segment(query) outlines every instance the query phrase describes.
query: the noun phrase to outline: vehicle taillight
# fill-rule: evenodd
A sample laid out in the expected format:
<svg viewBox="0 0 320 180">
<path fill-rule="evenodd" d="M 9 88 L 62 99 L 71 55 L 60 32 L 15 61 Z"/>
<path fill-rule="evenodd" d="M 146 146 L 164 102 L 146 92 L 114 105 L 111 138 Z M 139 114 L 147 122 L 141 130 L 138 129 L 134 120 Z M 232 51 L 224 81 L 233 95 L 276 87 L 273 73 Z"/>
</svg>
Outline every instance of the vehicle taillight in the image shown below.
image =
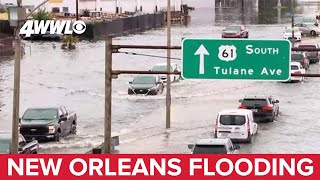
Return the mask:
<svg viewBox="0 0 320 180">
<path fill-rule="evenodd" d="M 250 135 L 250 126 L 249 119 L 247 125 L 247 130 Z"/>
<path fill-rule="evenodd" d="M 237 108 L 239 109 L 247 109 L 247 106 L 244 106 L 242 105 Z"/>
<path fill-rule="evenodd" d="M 292 74 L 301 74 L 301 71 L 297 71 Z"/>
<path fill-rule="evenodd" d="M 262 110 L 268 111 L 272 111 L 273 109 L 273 107 L 271 106 L 264 106 L 263 105 Z"/>
<path fill-rule="evenodd" d="M 218 120 L 215 120 L 214 131 L 214 135 L 216 139 L 217 137 L 218 133 L 217 135 L 218 131 Z"/>
</svg>

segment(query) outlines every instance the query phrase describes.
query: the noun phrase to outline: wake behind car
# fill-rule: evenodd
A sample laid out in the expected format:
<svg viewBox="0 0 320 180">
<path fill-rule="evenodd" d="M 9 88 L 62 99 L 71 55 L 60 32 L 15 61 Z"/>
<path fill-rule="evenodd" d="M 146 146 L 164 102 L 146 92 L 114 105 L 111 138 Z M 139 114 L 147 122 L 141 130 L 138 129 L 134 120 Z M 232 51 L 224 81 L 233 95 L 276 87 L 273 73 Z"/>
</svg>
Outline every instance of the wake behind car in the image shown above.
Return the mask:
<svg viewBox="0 0 320 180">
<path fill-rule="evenodd" d="M 167 65 L 166 63 L 162 63 L 160 64 L 156 64 L 152 69 L 152 71 L 156 72 L 163 71 L 167 71 Z M 180 72 L 180 70 L 178 64 L 174 63 L 171 63 L 171 72 Z M 180 79 L 180 75 L 172 75 L 174 74 L 170 75 L 170 78 L 171 82 L 178 82 Z M 167 81 L 167 75 L 159 75 L 162 81 L 165 82 Z"/>
<path fill-rule="evenodd" d="M 229 138 L 221 139 L 213 138 L 215 139 L 199 139 L 195 144 L 189 145 L 188 144 L 188 148 L 192 150 L 192 154 L 239 154 L 238 149 L 240 149 L 240 146 L 238 145 L 234 145 L 230 139 Z"/>
<path fill-rule="evenodd" d="M 133 81 L 131 82 L 129 82 L 128 94 L 137 94 L 152 95 L 156 95 L 163 92 L 164 88 L 164 85 L 160 77 L 161 76 L 147 75 L 138 75 L 140 76 L 135 77 Z"/>
<path fill-rule="evenodd" d="M 248 109 L 253 111 L 255 121 L 257 122 L 257 120 L 273 122 L 278 116 L 279 114 L 279 101 L 274 99 L 272 96 L 268 95 L 247 95 L 246 97 L 238 101 L 242 103 L 241 104 L 238 109 Z"/>
<path fill-rule="evenodd" d="M 27 143 L 24 137 L 20 134 L 19 133 L 18 144 L 18 154 L 37 154 L 38 152 L 39 145 L 37 140 L 35 140 L 29 143 Z M 0 134 L 0 154 L 10 154 L 11 135 L 12 134 Z"/>
<path fill-rule="evenodd" d="M 38 140 L 52 140 L 59 141 L 61 137 L 65 136 L 71 133 L 74 134 L 76 133 L 77 121 L 77 117 L 76 113 L 72 112 L 68 112 L 64 106 L 58 106 L 60 107 L 40 108 L 31 108 L 27 109 L 21 119 L 20 124 L 20 133 L 25 137 L 27 141 Z"/>
<path fill-rule="evenodd" d="M 287 39 L 291 41 L 293 40 L 292 35 L 292 28 L 286 28 L 284 32 L 284 39 Z M 302 37 L 301 32 L 298 28 L 295 28 L 293 29 L 294 33 L 294 41 L 301 41 Z"/>
<path fill-rule="evenodd" d="M 242 25 L 231 25 L 227 26 L 223 31 L 222 34 L 222 38 L 249 38 L 249 33 L 247 29 Z"/>
</svg>

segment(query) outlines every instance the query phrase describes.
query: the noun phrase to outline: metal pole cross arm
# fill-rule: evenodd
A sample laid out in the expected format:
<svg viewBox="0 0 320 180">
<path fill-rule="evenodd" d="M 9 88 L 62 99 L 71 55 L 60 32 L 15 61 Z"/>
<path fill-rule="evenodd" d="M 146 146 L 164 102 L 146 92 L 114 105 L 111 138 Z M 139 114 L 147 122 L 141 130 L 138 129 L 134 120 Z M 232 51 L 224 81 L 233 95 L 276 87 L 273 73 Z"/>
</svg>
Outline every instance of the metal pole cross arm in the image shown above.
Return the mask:
<svg viewBox="0 0 320 180">
<path fill-rule="evenodd" d="M 175 72 L 159 71 L 147 71 L 131 70 L 113 70 L 112 73 L 113 75 L 128 74 L 145 74 L 156 75 L 161 74 L 176 75 L 181 75 L 181 72 Z"/>
<path fill-rule="evenodd" d="M 112 49 L 118 50 L 121 49 L 161 49 L 165 50 L 168 49 L 177 50 L 181 50 L 181 46 L 163 46 L 147 45 L 112 45 Z"/>
</svg>

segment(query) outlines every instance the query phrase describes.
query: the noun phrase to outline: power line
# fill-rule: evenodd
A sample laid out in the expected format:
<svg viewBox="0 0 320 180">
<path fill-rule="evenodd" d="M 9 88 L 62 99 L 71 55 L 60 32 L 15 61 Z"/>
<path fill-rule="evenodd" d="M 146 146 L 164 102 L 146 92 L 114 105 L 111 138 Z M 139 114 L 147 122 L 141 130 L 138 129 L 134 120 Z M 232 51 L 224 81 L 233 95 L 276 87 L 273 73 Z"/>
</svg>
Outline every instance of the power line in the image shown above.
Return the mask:
<svg viewBox="0 0 320 180">
<path fill-rule="evenodd" d="M 125 52 L 119 51 L 116 53 L 121 53 L 129 55 L 133 55 L 142 56 L 149 57 L 160 58 L 167 59 L 167 57 L 163 56 L 153 55 L 149 54 L 145 54 L 130 52 Z M 176 60 L 181 60 L 181 58 L 171 58 L 169 59 Z"/>
</svg>

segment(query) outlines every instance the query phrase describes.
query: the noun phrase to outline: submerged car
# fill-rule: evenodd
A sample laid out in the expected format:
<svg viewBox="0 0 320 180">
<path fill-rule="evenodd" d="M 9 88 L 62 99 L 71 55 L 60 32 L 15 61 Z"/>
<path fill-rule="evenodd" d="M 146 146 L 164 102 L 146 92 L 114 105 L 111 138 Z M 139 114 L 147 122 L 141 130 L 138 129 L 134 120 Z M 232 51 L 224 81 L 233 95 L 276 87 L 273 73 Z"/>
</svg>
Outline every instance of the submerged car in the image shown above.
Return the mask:
<svg viewBox="0 0 320 180">
<path fill-rule="evenodd" d="M 300 62 L 305 69 L 308 70 L 310 65 L 310 61 L 307 57 L 306 53 L 302 52 L 295 52 L 297 53 L 292 53 L 291 56 L 291 61 L 294 62 Z"/>
<path fill-rule="evenodd" d="M 249 33 L 247 29 L 242 25 L 229 25 L 231 26 L 227 26 L 223 31 L 222 34 L 222 38 L 249 38 Z"/>
<path fill-rule="evenodd" d="M 161 63 L 163 64 L 156 64 L 152 69 L 152 71 L 156 72 L 163 71 L 167 71 L 167 64 L 165 63 Z M 171 72 L 180 72 L 180 70 L 178 64 L 174 63 L 171 63 Z M 170 78 L 171 82 L 178 82 L 180 79 L 180 75 L 170 75 Z M 164 82 L 168 81 L 167 80 L 167 75 L 160 75 L 161 80 Z"/>
<path fill-rule="evenodd" d="M 240 100 L 241 104 L 238 109 L 247 109 L 252 110 L 254 117 L 255 121 L 259 120 L 272 122 L 278 117 L 279 113 L 279 101 L 274 99 L 271 95 L 247 95 L 246 97 Z"/>
<path fill-rule="evenodd" d="M 215 136 L 218 138 L 229 138 L 233 141 L 238 141 L 252 143 L 253 136 L 257 133 L 258 129 L 258 125 L 254 122 L 253 113 L 251 110 L 243 109 L 238 109 L 236 110 L 229 110 L 223 111 L 219 113 L 215 123 Z"/>
<path fill-rule="evenodd" d="M 312 23 L 297 23 L 299 24 L 295 24 L 295 28 L 296 26 L 302 33 L 303 34 L 314 36 L 316 36 L 320 34 L 320 28 Z"/>
<path fill-rule="evenodd" d="M 192 154 L 239 154 L 238 149 L 240 149 L 240 146 L 237 144 L 233 144 L 232 142 L 229 138 L 221 139 L 216 138 L 212 139 L 200 139 L 194 144 L 188 145 L 188 148 L 192 150 Z"/>
<path fill-rule="evenodd" d="M 140 75 L 136 77 L 135 77 L 133 81 L 131 82 L 129 82 L 128 94 L 137 94 L 152 95 L 156 95 L 163 92 L 164 88 L 164 86 L 163 82 L 159 76 L 147 75 Z"/>
<path fill-rule="evenodd" d="M 310 60 L 310 64 L 313 63 L 318 63 L 320 59 L 320 52 L 318 51 L 306 51 L 308 52 L 304 52 L 306 53 L 306 57 Z M 315 44 L 309 43 L 311 44 L 301 44 L 297 47 L 299 48 L 304 49 L 320 49 L 320 46 L 318 44 L 314 43 Z"/>
<path fill-rule="evenodd" d="M 299 75 L 301 74 L 305 74 L 305 68 L 302 68 L 304 67 L 300 64 L 302 63 L 296 62 L 291 62 L 291 74 Z M 304 77 L 295 76 L 291 76 L 291 80 L 290 78 L 289 82 L 300 82 L 304 80 Z"/>
<path fill-rule="evenodd" d="M 18 154 L 37 154 L 39 146 L 38 141 L 35 140 L 29 143 L 27 143 L 24 137 L 20 134 L 19 133 L 18 146 Z M 0 134 L 0 154 L 10 154 L 11 135 L 12 134 Z"/>
<path fill-rule="evenodd" d="M 287 39 L 291 41 L 293 40 L 296 41 L 301 41 L 302 37 L 302 35 L 301 31 L 297 28 L 295 28 L 293 29 L 294 33 L 294 38 L 292 38 L 292 28 L 286 28 L 284 34 L 284 39 Z"/>
<path fill-rule="evenodd" d="M 69 134 L 75 134 L 77 125 L 77 114 L 74 112 L 69 112 L 63 105 L 58 107 L 49 107 L 29 108 L 26 110 L 21 119 L 20 126 L 20 133 L 25 137 L 27 141 L 37 140 L 42 141 L 49 140 L 60 141 L 60 138 L 65 136 Z"/>
</svg>

